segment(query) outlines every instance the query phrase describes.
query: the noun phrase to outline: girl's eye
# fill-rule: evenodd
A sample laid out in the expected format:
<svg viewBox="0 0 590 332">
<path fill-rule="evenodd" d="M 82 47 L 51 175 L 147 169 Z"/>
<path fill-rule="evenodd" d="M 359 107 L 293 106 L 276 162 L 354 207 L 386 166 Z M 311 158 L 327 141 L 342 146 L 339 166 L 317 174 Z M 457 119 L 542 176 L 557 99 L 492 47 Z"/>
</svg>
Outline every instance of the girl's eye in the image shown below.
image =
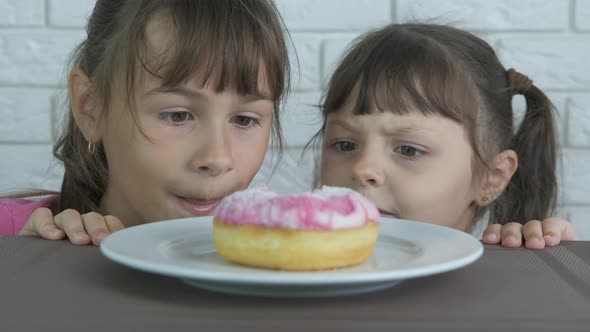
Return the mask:
<svg viewBox="0 0 590 332">
<path fill-rule="evenodd" d="M 163 112 L 160 116 L 162 120 L 175 124 L 181 124 L 187 121 L 195 119 L 194 118 L 194 117 L 190 112 L 184 111 L 176 111 L 172 112 Z"/>
<path fill-rule="evenodd" d="M 240 127 L 245 128 L 249 128 L 255 125 L 260 125 L 260 121 L 257 119 L 253 117 L 241 115 L 233 117 L 233 122 Z"/>
<path fill-rule="evenodd" d="M 417 157 L 424 154 L 424 151 L 414 147 L 406 145 L 402 145 L 404 146 L 397 147 L 394 151 L 406 157 Z"/>
<path fill-rule="evenodd" d="M 333 149 L 339 152 L 349 152 L 354 150 L 358 148 L 356 143 L 349 141 L 338 141 L 334 143 L 333 142 L 332 147 Z"/>
</svg>

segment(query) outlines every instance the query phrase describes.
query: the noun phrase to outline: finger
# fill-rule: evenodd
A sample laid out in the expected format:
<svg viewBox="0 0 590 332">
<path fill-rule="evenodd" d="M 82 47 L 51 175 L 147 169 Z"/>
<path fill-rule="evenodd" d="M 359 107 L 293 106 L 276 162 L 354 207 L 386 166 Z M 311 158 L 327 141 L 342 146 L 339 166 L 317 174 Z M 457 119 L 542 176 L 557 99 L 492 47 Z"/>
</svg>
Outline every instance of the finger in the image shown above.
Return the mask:
<svg viewBox="0 0 590 332">
<path fill-rule="evenodd" d="M 533 220 L 528 222 L 523 226 L 522 230 L 522 234 L 524 238 L 525 243 L 525 247 L 529 249 L 543 249 L 546 245 L 545 241 L 543 237 L 543 230 L 542 223 L 538 220 Z"/>
<path fill-rule="evenodd" d="M 71 209 L 66 209 L 59 214 L 55 216 L 54 220 L 58 227 L 64 231 L 68 237 L 71 243 L 78 245 L 85 245 L 90 243 L 92 238 L 87 234 L 83 224 L 82 218 L 79 212 L 75 210 Z"/>
<path fill-rule="evenodd" d="M 125 227 L 119 218 L 116 217 L 111 215 L 108 215 L 104 217 L 109 230 L 111 233 L 124 229 Z"/>
<path fill-rule="evenodd" d="M 501 239 L 502 246 L 507 247 L 515 248 L 516 247 L 520 247 L 522 243 L 522 225 L 516 222 L 512 222 L 502 226 L 501 233 L 502 241 Z"/>
<path fill-rule="evenodd" d="M 577 237 L 574 229 L 572 224 L 565 220 L 564 219 L 552 217 L 544 220 L 542 224 L 544 238 L 548 246 L 555 246 L 559 244 L 562 240 L 570 241 L 571 240 L 576 240 Z"/>
<path fill-rule="evenodd" d="M 23 229 L 21 230 L 20 235 L 38 235 L 46 239 L 53 240 L 60 240 L 65 238 L 65 233 L 56 226 L 54 222 L 53 214 L 51 210 L 47 208 L 39 208 L 34 211 L 29 220 Z"/>
<path fill-rule="evenodd" d="M 572 223 L 568 222 L 567 223 L 564 231 L 562 231 L 562 240 L 567 241 L 578 241 L 579 239 L 576 232 L 574 227 Z"/>
<path fill-rule="evenodd" d="M 488 226 L 485 230 L 483 234 L 482 241 L 486 244 L 499 244 L 501 241 L 501 232 L 502 225 L 500 224 L 493 224 Z"/>
<path fill-rule="evenodd" d="M 84 227 L 87 233 L 91 238 L 92 243 L 95 245 L 99 245 L 104 238 L 110 234 L 105 218 L 101 215 L 95 212 L 89 212 L 81 216 L 83 221 Z"/>
</svg>

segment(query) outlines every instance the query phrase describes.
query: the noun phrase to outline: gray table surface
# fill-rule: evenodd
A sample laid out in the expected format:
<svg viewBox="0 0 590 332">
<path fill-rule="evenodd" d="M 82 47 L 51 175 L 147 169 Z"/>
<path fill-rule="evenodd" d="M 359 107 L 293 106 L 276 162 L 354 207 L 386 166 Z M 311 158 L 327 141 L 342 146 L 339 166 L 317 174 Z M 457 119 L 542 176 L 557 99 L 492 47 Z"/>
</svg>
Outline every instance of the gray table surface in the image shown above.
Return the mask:
<svg viewBox="0 0 590 332">
<path fill-rule="evenodd" d="M 568 242 L 556 247 L 542 250 L 506 249 L 496 246 L 486 246 L 483 256 L 476 262 L 462 269 L 438 275 L 407 280 L 389 289 L 367 294 L 343 297 L 312 299 L 279 299 L 224 295 L 191 287 L 177 279 L 138 271 L 121 266 L 106 259 L 97 247 L 72 245 L 65 241 L 48 241 L 30 237 L 0 237 L 0 331 L 114 331 L 134 329 L 138 331 L 314 331 L 388 331 L 399 330 L 422 331 L 590 331 L 590 242 Z"/>
</svg>

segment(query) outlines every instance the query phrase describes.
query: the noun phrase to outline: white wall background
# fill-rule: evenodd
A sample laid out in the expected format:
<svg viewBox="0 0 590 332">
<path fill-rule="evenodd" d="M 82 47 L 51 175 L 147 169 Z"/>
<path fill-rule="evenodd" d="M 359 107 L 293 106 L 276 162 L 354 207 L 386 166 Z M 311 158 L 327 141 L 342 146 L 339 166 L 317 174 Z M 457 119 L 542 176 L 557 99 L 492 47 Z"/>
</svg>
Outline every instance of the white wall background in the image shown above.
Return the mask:
<svg viewBox="0 0 590 332">
<path fill-rule="evenodd" d="M 392 22 L 402 22 L 413 19 L 427 20 L 433 18 L 440 23 L 450 23 L 476 33 L 492 44 L 507 67 L 514 67 L 529 76 L 552 97 L 560 115 L 559 124 L 563 158 L 561 214 L 572 221 L 583 238 L 590 240 L 590 105 L 590 0 L 517 0 L 277 0 L 293 39 L 300 65 L 296 70 L 292 93 L 283 120 L 288 148 L 270 184 L 281 191 L 304 190 L 311 186 L 312 156 L 299 160 L 301 148 L 316 130 L 320 118 L 312 105 L 317 103 L 325 81 L 346 45 L 361 32 Z M 32 188 L 59 189 L 61 169 L 52 159 L 51 150 L 58 114 L 58 92 L 64 85 L 64 64 L 70 51 L 84 36 L 83 25 L 94 4 L 94 0 L 0 0 L 0 193 Z M 257 179 L 266 180 L 272 167 L 268 162 Z"/>
</svg>

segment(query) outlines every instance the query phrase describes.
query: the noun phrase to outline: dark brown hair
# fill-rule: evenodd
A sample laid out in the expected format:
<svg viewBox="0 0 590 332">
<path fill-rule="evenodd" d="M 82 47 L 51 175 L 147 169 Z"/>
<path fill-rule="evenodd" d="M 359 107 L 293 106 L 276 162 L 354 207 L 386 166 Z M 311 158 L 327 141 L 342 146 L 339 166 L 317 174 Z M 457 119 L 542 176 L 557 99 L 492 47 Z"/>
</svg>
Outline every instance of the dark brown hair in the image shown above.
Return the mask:
<svg viewBox="0 0 590 332">
<path fill-rule="evenodd" d="M 542 220 L 554 211 L 557 190 L 556 175 L 556 140 L 554 132 L 553 106 L 544 93 L 531 83 L 517 92 L 524 95 L 526 102 L 526 112 L 518 131 L 514 133 L 512 102 L 514 92 L 507 71 L 498 59 L 493 49 L 483 40 L 467 32 L 444 25 L 426 24 L 393 24 L 360 36 L 350 47 L 329 81 L 321 102 L 324 124 L 311 142 L 319 142 L 324 133 L 327 114 L 338 112 L 351 95 L 356 96 L 354 113 L 359 115 L 386 110 L 400 114 L 419 112 L 425 115 L 435 114 L 448 118 L 464 126 L 467 132 L 475 155 L 474 168 L 476 176 L 481 176 L 497 152 L 512 148 L 519 157 L 519 167 L 504 192 L 489 206 L 490 221 L 504 223 L 512 221 L 524 222 L 535 219 Z"/>
<path fill-rule="evenodd" d="M 282 148 L 282 138 L 278 112 L 284 96 L 288 90 L 290 72 L 284 24 L 272 0 L 148 0 L 144 1 L 98 0 L 87 24 L 87 39 L 80 44 L 74 52 L 71 67 L 78 67 L 88 75 L 92 83 L 93 92 L 102 103 L 97 110 L 102 116 L 107 112 L 114 78 L 122 79 L 126 88 L 128 102 L 133 115 L 132 98 L 135 85 L 140 78 L 142 71 L 161 78 L 164 86 L 174 86 L 185 81 L 199 68 L 205 68 L 203 86 L 215 76 L 215 90 L 219 92 L 233 88 L 237 93 L 258 95 L 258 72 L 264 67 L 272 99 L 275 103 L 275 115 L 273 121 L 273 140 Z M 65 128 L 54 147 L 54 154 L 64 165 L 65 169 L 58 211 L 70 208 L 83 212 L 97 211 L 108 181 L 108 169 L 106 157 L 102 144 L 97 142 L 95 153 L 89 153 L 88 144 L 76 124 L 70 110 Z M 167 59 L 165 63 L 158 63 L 145 58 L 145 28 L 156 12 L 169 15 L 174 28 L 170 37 L 173 42 L 173 54 L 159 57 Z"/>
</svg>

